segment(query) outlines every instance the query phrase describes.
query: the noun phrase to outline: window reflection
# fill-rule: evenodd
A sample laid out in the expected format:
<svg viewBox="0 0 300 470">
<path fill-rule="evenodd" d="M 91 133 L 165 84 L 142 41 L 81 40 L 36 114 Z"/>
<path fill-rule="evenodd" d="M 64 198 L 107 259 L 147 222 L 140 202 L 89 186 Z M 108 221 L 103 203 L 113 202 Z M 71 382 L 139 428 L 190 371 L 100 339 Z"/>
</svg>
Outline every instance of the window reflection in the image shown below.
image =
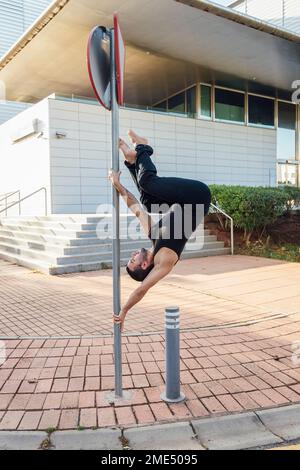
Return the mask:
<svg viewBox="0 0 300 470">
<path fill-rule="evenodd" d="M 211 105 L 211 87 L 206 85 L 201 85 L 201 116 L 208 118 L 212 118 Z"/>
<path fill-rule="evenodd" d="M 275 113 L 274 104 L 274 100 L 268 99 L 267 98 L 249 95 L 249 124 L 267 126 L 274 127 L 274 119 Z"/>
<path fill-rule="evenodd" d="M 278 119 L 277 142 L 277 159 L 294 160 L 296 157 L 296 106 L 293 104 L 278 101 Z"/>
<path fill-rule="evenodd" d="M 289 164 L 281 163 L 279 164 L 278 165 L 278 172 L 277 176 L 278 184 L 281 185 L 287 185 L 296 186 L 297 184 L 297 179 L 298 165 L 293 164 Z"/>
<path fill-rule="evenodd" d="M 240 93 L 221 89 L 215 88 L 215 113 L 216 119 L 235 122 L 242 123 L 245 121 L 245 97 L 244 93 Z"/>
</svg>

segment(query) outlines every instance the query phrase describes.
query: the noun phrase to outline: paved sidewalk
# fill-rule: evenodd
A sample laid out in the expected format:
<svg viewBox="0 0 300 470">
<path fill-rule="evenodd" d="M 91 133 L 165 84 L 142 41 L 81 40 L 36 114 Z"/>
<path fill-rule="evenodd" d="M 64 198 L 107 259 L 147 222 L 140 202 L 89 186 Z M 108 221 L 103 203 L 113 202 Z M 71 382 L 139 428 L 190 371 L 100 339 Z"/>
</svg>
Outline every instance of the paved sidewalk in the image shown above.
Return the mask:
<svg viewBox="0 0 300 470">
<path fill-rule="evenodd" d="M 300 402 L 300 362 L 292 343 L 300 340 L 300 265 L 252 257 L 226 256 L 184 261 L 129 314 L 123 341 L 123 361 L 124 389 L 131 391 L 131 399 L 122 403 L 109 403 L 105 397 L 114 386 L 113 348 L 111 334 L 111 271 L 77 274 L 58 277 L 49 277 L 0 261 L 1 292 L 0 297 L 0 335 L 4 340 L 7 350 L 7 360 L 0 368 L 0 430 L 45 430 L 53 427 L 61 430 L 118 426 L 122 427 L 190 420 L 283 406 Z M 178 405 L 166 405 L 159 396 L 164 388 L 164 360 L 163 307 L 177 303 L 181 309 L 181 382 L 187 401 Z M 124 276 L 122 283 L 124 299 L 135 283 Z M 81 334 L 89 337 L 73 338 Z"/>
<path fill-rule="evenodd" d="M 46 433 L 42 431 L 0 431 L 0 450 L 36 450 L 40 449 L 57 450 L 188 450 L 231 450 L 271 448 L 275 445 L 282 449 L 297 449 L 297 446 L 285 447 L 300 440 L 300 404 L 262 411 L 234 414 L 222 417 L 188 420 L 183 422 L 126 428 L 115 427 L 91 430 L 56 431 L 50 430 Z"/>
</svg>

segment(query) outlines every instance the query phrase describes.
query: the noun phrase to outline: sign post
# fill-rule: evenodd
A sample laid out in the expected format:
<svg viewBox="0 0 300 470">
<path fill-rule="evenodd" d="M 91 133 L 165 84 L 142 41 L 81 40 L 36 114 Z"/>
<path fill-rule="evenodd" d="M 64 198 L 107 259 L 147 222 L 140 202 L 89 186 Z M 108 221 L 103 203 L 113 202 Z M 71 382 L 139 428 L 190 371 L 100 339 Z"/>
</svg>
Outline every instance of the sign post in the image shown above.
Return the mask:
<svg viewBox="0 0 300 470">
<path fill-rule="evenodd" d="M 113 215 L 113 310 L 115 314 L 120 314 L 121 307 L 120 290 L 120 233 L 119 200 L 119 193 L 112 185 Z M 115 49 L 115 36 L 112 30 L 111 39 L 111 103 L 112 117 L 112 157 L 111 166 L 114 171 L 119 171 L 119 108 L 117 100 L 116 87 L 116 72 Z M 123 393 L 122 386 L 122 363 L 121 336 L 120 325 L 114 324 L 114 347 L 115 369 L 115 393 L 116 397 L 122 397 Z"/>
<path fill-rule="evenodd" d="M 104 27 L 96 27 L 90 34 L 88 45 L 88 69 L 92 86 L 96 96 L 102 106 L 111 111 L 112 133 L 112 149 L 111 168 L 118 173 L 119 169 L 119 105 L 123 105 L 123 87 L 125 56 L 125 48 L 117 16 L 115 13 L 114 18 L 114 28 L 108 30 Z M 113 238 L 112 242 L 113 250 L 113 313 L 119 315 L 121 310 L 120 287 L 120 215 L 119 192 L 112 186 L 113 218 Z M 121 330 L 120 325 L 114 323 L 114 347 L 115 369 L 115 398 L 123 398 L 122 377 L 122 369 Z"/>
</svg>

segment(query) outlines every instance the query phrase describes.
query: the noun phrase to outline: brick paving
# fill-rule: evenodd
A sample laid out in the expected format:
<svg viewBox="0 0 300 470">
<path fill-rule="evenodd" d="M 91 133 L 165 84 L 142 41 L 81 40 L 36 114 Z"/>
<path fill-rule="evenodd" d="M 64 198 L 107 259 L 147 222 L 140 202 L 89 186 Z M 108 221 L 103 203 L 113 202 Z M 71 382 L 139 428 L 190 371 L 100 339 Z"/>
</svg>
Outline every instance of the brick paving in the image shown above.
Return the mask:
<svg viewBox="0 0 300 470">
<path fill-rule="evenodd" d="M 150 293 L 129 314 L 123 341 L 123 377 L 124 389 L 131 393 L 131 398 L 122 402 L 111 403 L 106 396 L 114 388 L 113 347 L 111 317 L 111 272 L 107 271 L 50 277 L 0 261 L 1 292 L 0 297 L 0 335 L 6 346 L 7 359 L 0 368 L 0 430 L 70 429 L 104 427 L 113 425 L 126 426 L 183 420 L 287 405 L 300 402 L 300 359 L 292 343 L 300 340 L 300 266 L 296 263 L 288 263 L 252 257 L 226 256 L 184 261 L 178 264 L 175 271 Z M 164 364 L 163 307 L 177 303 L 181 309 L 181 379 L 186 401 L 178 406 L 163 403 L 160 396 L 164 388 Z M 123 299 L 136 284 L 122 274 L 122 293 Z"/>
</svg>

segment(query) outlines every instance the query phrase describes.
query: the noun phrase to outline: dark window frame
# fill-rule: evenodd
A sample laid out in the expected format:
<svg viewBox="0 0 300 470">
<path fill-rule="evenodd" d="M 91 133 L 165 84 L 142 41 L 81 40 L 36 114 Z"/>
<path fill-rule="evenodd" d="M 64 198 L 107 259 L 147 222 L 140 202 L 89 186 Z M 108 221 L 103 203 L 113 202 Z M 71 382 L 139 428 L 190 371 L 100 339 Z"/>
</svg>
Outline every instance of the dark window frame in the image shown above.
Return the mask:
<svg viewBox="0 0 300 470">
<path fill-rule="evenodd" d="M 214 121 L 219 122 L 232 123 L 240 125 L 246 125 L 246 112 L 245 114 L 246 106 L 246 92 L 215 86 L 214 89 Z M 243 111 L 243 120 L 239 121 L 239 120 L 223 118 L 224 117 L 217 117 L 217 104 L 224 104 L 226 105 L 228 103 L 222 103 L 221 101 L 217 102 L 217 93 L 223 91 L 224 95 L 229 94 L 238 96 L 239 95 L 243 97 L 243 106 L 244 107 L 240 106 Z"/>
<path fill-rule="evenodd" d="M 276 112 L 275 107 L 276 101 L 273 97 L 268 97 L 256 94 L 248 93 L 248 113 L 247 120 L 248 126 L 258 127 L 263 128 L 268 128 L 273 129 L 275 128 Z M 273 124 L 268 124 L 252 122 L 250 119 L 250 100 L 251 98 L 259 100 L 263 100 L 268 101 L 273 103 Z"/>
</svg>

